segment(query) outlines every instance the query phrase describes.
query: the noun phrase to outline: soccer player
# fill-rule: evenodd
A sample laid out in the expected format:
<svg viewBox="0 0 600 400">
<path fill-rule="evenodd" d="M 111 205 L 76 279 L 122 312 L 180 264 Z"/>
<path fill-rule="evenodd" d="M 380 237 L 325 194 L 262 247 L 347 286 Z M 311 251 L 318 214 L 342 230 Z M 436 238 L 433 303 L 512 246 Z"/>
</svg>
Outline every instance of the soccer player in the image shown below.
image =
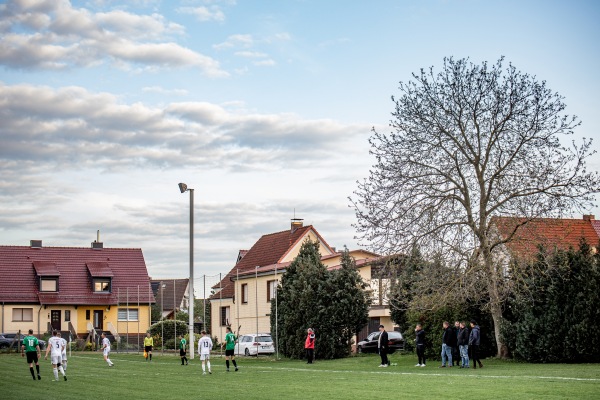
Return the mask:
<svg viewBox="0 0 600 400">
<path fill-rule="evenodd" d="M 102 347 L 104 360 L 108 363 L 109 367 L 115 366 L 109 358 L 110 348 L 111 350 L 110 342 L 105 333 L 104 332 L 101 334 L 102 340 Z"/>
<path fill-rule="evenodd" d="M 36 379 L 34 373 L 33 366 L 34 362 L 36 366 L 37 376 L 38 380 L 41 380 L 39 369 L 39 361 L 38 361 L 41 356 L 41 352 L 38 339 L 33 335 L 33 329 L 29 329 L 29 335 L 24 338 L 21 346 L 22 352 L 22 357 L 27 357 L 27 362 L 29 365 L 30 372 L 34 380 Z"/>
<path fill-rule="evenodd" d="M 226 331 L 225 342 L 226 348 L 225 346 L 226 352 L 226 371 L 229 372 L 230 360 L 231 360 L 233 364 L 236 372 L 238 369 L 235 359 L 234 351 L 235 347 L 236 337 L 234 333 L 232 333 L 231 328 L 227 326 Z"/>
<path fill-rule="evenodd" d="M 146 360 L 151 362 L 153 360 L 152 359 L 153 338 L 150 333 L 151 332 L 147 332 L 147 334 L 145 338 L 144 339 L 144 347 L 146 355 Z"/>
<path fill-rule="evenodd" d="M 187 348 L 186 350 L 187 343 L 186 339 L 181 334 L 179 335 L 180 341 L 179 345 L 180 349 L 181 365 L 184 365 L 184 361 L 185 361 L 185 365 L 188 365 L 188 360 L 186 356 L 186 354 Z"/>
<path fill-rule="evenodd" d="M 51 352 L 51 362 L 53 367 L 53 371 L 55 379 L 55 381 L 58 381 L 58 372 L 60 371 L 63 376 L 64 380 L 67 381 L 67 377 L 65 373 L 61 364 L 62 360 L 61 356 L 63 351 L 63 346 L 61 340 L 58 336 L 58 332 L 55 330 L 52 331 L 53 335 L 48 341 L 45 359 L 47 359 L 49 353 Z"/>
<path fill-rule="evenodd" d="M 212 339 L 208 336 L 206 331 L 202 331 L 202 336 L 198 343 L 198 351 L 202 364 L 203 375 L 206 375 L 206 366 L 208 366 L 208 370 L 209 374 L 212 374 L 211 370 L 210 359 L 210 351 L 212 350 L 213 344 Z"/>
<path fill-rule="evenodd" d="M 60 330 L 57 335 L 60 339 L 63 350 L 62 351 L 61 357 L 62 361 L 61 364 L 66 374 L 67 368 L 67 353 L 66 351 L 67 343 L 66 339 L 62 338 L 61 334 Z"/>
</svg>

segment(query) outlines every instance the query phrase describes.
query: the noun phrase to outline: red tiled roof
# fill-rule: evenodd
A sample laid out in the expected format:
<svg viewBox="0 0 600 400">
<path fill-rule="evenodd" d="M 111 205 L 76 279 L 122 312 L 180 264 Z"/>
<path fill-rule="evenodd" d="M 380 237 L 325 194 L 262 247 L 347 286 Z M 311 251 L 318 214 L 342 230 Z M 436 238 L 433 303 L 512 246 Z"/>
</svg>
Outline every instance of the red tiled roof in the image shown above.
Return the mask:
<svg viewBox="0 0 600 400">
<path fill-rule="evenodd" d="M 57 268 L 55 263 L 53 262 L 33 261 L 33 265 L 36 272 L 37 276 L 60 276 L 60 273 Z"/>
<path fill-rule="evenodd" d="M 87 262 L 86 264 L 91 277 L 114 277 L 112 270 L 107 262 Z"/>
<path fill-rule="evenodd" d="M 96 250 L 89 248 L 51 247 L 33 248 L 26 246 L 0 246 L 0 301 L 11 303 L 101 305 L 113 305 L 129 302 L 138 302 L 138 290 L 140 303 L 155 303 L 151 289 L 146 266 L 141 249 L 129 249 L 107 248 Z M 110 294 L 93 293 L 88 265 L 108 264 L 113 274 Z M 58 292 L 39 292 L 37 271 L 47 272 L 53 263 L 59 274 Z"/>
<path fill-rule="evenodd" d="M 600 221 L 577 219 L 559 219 L 542 218 L 532 220 L 521 226 L 517 230 L 512 240 L 506 245 L 511 253 L 518 256 L 528 258 L 537 255 L 539 245 L 543 246 L 548 250 L 573 248 L 577 249 L 582 238 L 592 246 L 597 246 L 600 238 L 598 230 L 595 230 L 593 225 Z M 515 227 L 525 222 L 526 218 L 496 217 L 491 221 L 495 224 L 502 238 L 507 238 L 513 231 Z"/>
<path fill-rule="evenodd" d="M 213 286 L 214 289 L 223 288 L 220 292 L 212 296 L 212 298 L 232 298 L 234 295 L 234 287 L 230 278 L 235 277 L 239 273 L 245 272 L 250 270 L 254 271 L 256 266 L 266 266 L 275 264 L 280 262 L 281 258 L 288 252 L 290 248 L 300 240 L 309 230 L 313 229 L 312 225 L 302 227 L 298 227 L 295 231 L 288 230 L 270 234 L 263 235 L 252 247 L 246 254 L 232 269 L 219 284 Z"/>
</svg>

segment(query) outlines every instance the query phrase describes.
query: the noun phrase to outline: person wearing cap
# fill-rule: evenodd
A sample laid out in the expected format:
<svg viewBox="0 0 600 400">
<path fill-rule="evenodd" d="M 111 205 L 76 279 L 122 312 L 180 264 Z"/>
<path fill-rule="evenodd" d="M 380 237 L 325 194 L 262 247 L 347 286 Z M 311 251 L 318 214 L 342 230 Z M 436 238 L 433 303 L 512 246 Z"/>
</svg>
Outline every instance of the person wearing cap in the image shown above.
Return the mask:
<svg viewBox="0 0 600 400">
<path fill-rule="evenodd" d="M 388 352 L 388 343 L 389 341 L 388 334 L 385 330 L 384 325 L 380 325 L 379 328 L 380 334 L 378 340 L 378 349 L 381 359 L 381 363 L 379 367 L 388 367 L 390 363 L 387 356 Z"/>
<path fill-rule="evenodd" d="M 315 334 L 312 328 L 308 328 L 307 331 L 307 336 L 305 342 L 305 347 L 307 358 L 307 364 L 313 364 L 314 354 L 315 338 Z"/>
</svg>

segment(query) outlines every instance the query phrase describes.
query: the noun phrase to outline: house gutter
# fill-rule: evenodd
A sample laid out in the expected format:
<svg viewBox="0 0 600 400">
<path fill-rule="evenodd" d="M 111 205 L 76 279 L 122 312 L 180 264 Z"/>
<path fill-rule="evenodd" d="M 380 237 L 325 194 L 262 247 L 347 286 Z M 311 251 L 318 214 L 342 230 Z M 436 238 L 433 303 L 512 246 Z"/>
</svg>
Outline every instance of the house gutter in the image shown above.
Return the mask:
<svg viewBox="0 0 600 400">
<path fill-rule="evenodd" d="M 2 332 L 4 332 L 5 331 L 4 326 L 4 320 L 5 308 L 5 304 L 3 300 L 2 305 L 2 317 L 1 322 Z"/>
</svg>

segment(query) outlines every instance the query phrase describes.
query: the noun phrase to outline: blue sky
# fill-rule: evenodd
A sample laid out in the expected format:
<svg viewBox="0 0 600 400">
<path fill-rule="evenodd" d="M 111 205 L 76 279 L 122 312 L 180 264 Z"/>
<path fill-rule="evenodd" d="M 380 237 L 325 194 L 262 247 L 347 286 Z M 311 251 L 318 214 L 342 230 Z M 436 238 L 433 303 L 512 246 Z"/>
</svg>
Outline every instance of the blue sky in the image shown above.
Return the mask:
<svg viewBox="0 0 600 400">
<path fill-rule="evenodd" d="M 440 67 L 445 56 L 468 57 L 475 63 L 496 61 L 502 55 L 522 71 L 536 76 L 565 97 L 568 114 L 576 114 L 583 121 L 574 138 L 598 137 L 600 118 L 597 111 L 600 6 L 594 1 L 226 1 L 210 0 L 152 1 L 0 1 L 0 204 L 0 244 L 27 245 L 30 239 L 41 239 L 49 246 L 89 246 L 98 228 L 107 247 L 142 247 L 152 277 L 181 277 L 187 275 L 188 196 L 179 194 L 177 182 L 187 182 L 196 192 L 196 276 L 229 271 L 240 249 L 248 248 L 263 234 L 287 229 L 294 213 L 316 227 L 332 246 L 358 247 L 353 228 L 354 214 L 347 199 L 374 161 L 368 156 L 370 128 L 387 129 L 399 81 L 406 81 L 421 68 Z M 600 171 L 600 163 L 593 161 L 589 167 Z"/>
</svg>

